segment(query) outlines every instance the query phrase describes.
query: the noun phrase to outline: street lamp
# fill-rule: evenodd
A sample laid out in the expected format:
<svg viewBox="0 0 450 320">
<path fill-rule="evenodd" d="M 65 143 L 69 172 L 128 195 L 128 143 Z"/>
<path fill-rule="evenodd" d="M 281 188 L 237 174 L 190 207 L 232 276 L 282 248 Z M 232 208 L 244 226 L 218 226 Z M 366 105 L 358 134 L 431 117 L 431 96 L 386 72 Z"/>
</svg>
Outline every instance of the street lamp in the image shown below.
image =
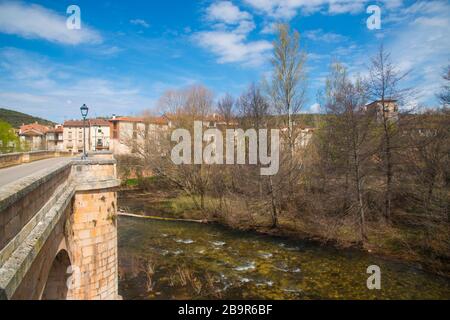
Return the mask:
<svg viewBox="0 0 450 320">
<path fill-rule="evenodd" d="M 87 158 L 86 147 L 85 137 L 86 131 L 86 118 L 88 114 L 89 108 L 85 105 L 87 104 L 83 104 L 80 109 L 82 117 L 83 117 L 83 153 L 82 160 L 84 160 Z"/>
</svg>

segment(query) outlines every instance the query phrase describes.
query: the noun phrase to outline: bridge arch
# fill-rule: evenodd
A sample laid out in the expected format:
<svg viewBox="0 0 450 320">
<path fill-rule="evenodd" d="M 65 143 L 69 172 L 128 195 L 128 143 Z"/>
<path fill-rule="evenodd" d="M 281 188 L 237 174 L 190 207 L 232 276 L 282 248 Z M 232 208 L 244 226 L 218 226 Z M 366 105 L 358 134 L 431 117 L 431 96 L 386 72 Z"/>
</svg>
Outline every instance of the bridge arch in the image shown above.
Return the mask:
<svg viewBox="0 0 450 320">
<path fill-rule="evenodd" d="M 42 300 L 64 300 L 68 298 L 69 289 L 67 285 L 67 281 L 70 276 L 68 269 L 71 265 L 70 257 L 67 251 L 63 249 L 64 250 L 59 251 L 53 261 L 42 296 Z"/>
</svg>

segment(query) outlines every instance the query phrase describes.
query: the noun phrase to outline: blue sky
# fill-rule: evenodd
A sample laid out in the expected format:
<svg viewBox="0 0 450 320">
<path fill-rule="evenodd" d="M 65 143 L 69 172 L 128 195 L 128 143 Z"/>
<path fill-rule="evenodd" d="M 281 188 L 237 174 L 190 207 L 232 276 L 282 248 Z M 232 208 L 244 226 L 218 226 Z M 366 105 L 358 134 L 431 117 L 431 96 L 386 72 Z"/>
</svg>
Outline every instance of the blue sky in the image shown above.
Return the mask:
<svg viewBox="0 0 450 320">
<path fill-rule="evenodd" d="M 450 1 L 444 0 L 425 1 L 389 0 L 382 1 L 362 0 L 255 0 L 229 1 L 207 0 L 124 1 L 54 0 L 32 2 L 0 0 L 0 107 L 6 107 L 57 121 L 79 117 L 79 108 L 84 102 L 90 106 L 93 116 L 134 115 L 156 106 L 158 99 L 165 90 L 196 84 L 203 84 L 212 89 L 217 99 L 227 92 L 237 96 L 252 82 L 270 75 L 271 43 L 274 39 L 273 24 L 285 21 L 301 33 L 301 46 L 308 54 L 308 100 L 303 112 L 317 111 L 316 94 L 322 88 L 332 59 L 336 59 L 346 64 L 352 74 L 364 74 L 370 57 L 382 41 L 401 70 L 411 70 L 405 85 L 419 88 L 419 95 L 414 102 L 431 107 L 436 105 L 435 94 L 442 84 L 440 76 L 444 67 L 450 63 L 450 13 Z M 82 30 L 70 30 L 66 28 L 66 8 L 73 3 L 81 8 Z M 367 7 L 376 4 L 382 8 L 382 30 L 370 30 L 366 27 Z"/>
</svg>

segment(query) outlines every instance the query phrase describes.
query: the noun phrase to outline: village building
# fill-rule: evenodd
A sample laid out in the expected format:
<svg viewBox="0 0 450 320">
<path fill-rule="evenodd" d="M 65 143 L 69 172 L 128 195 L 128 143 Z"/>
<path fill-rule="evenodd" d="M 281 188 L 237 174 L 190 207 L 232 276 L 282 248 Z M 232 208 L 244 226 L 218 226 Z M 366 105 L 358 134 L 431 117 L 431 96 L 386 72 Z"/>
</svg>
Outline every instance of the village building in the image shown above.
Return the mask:
<svg viewBox="0 0 450 320">
<path fill-rule="evenodd" d="M 51 151 L 64 151 L 63 130 L 64 130 L 62 125 L 56 125 L 54 128 L 50 129 L 46 132 L 45 138 L 46 144 L 46 150 Z"/>
<path fill-rule="evenodd" d="M 101 151 L 110 149 L 110 124 L 108 120 L 100 119 L 93 119 L 89 121 L 89 151 Z"/>
<path fill-rule="evenodd" d="M 84 129 L 83 131 L 85 125 L 83 121 L 77 120 L 70 120 L 64 122 L 63 138 L 63 142 L 64 150 L 74 153 L 79 153 L 83 152 L 83 145 Z M 86 120 L 86 127 L 88 127 L 88 124 Z"/>
<path fill-rule="evenodd" d="M 38 151 L 46 149 L 46 134 L 50 129 L 47 127 L 36 122 L 34 123 L 25 125 L 24 123 L 19 129 L 19 135 L 20 141 L 23 147 L 31 151 Z"/>
<path fill-rule="evenodd" d="M 397 100 L 391 99 L 385 99 L 384 102 L 380 100 L 374 101 L 367 105 L 366 106 L 366 110 L 371 111 L 372 109 L 375 113 L 377 122 L 381 123 L 385 117 L 389 121 L 394 123 L 398 121 L 399 117 L 399 112 L 397 102 Z"/>
<path fill-rule="evenodd" d="M 64 122 L 63 139 L 63 149 L 73 153 L 79 153 L 83 152 L 84 144 L 84 134 L 86 134 L 86 151 L 93 151 L 110 150 L 110 124 L 107 120 L 101 119 L 89 119 L 84 122 L 81 120 L 70 120 Z"/>
<path fill-rule="evenodd" d="M 114 117 L 109 121 L 112 135 L 110 149 L 116 155 L 131 154 L 135 153 L 138 146 L 143 144 L 147 138 L 157 144 L 159 140 L 159 136 L 162 134 L 166 134 L 171 126 L 171 121 L 165 117 Z"/>
</svg>

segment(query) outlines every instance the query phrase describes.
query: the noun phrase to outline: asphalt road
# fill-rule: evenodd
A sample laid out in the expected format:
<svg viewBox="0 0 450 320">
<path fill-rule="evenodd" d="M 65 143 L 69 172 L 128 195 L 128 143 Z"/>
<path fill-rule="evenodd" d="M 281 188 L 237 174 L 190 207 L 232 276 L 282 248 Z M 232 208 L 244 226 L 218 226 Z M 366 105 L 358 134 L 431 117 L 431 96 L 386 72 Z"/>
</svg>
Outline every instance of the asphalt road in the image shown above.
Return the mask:
<svg viewBox="0 0 450 320">
<path fill-rule="evenodd" d="M 0 187 L 6 186 L 10 183 L 14 182 L 29 175 L 34 174 L 42 170 L 48 169 L 64 162 L 69 162 L 72 158 L 61 157 L 63 158 L 52 158 L 33 162 L 16 166 L 0 169 Z"/>
</svg>

